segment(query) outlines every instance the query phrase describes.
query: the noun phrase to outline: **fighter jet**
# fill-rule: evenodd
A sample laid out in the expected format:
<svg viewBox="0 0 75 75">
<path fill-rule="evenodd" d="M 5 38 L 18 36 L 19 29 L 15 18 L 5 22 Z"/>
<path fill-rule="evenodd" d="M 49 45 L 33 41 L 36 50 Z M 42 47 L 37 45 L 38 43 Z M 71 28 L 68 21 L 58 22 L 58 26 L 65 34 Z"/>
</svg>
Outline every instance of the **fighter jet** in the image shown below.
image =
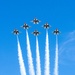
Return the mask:
<svg viewBox="0 0 75 75">
<path fill-rule="evenodd" d="M 25 23 L 22 27 L 21 25 L 22 28 L 27 29 L 30 27 L 31 26 L 29 26 Z"/>
<path fill-rule="evenodd" d="M 51 27 L 47 22 L 43 27 L 46 29 L 50 28 Z"/>
<path fill-rule="evenodd" d="M 37 19 L 37 18 L 33 18 L 35 19 L 30 22 L 33 22 L 35 24 L 39 24 L 40 20 Z"/>
<path fill-rule="evenodd" d="M 39 33 L 36 29 L 32 34 L 35 34 L 33 35 L 37 36 L 41 33 L 40 32 Z"/>
<path fill-rule="evenodd" d="M 61 32 L 57 29 L 56 30 L 55 29 L 53 33 L 57 35 Z"/>
<path fill-rule="evenodd" d="M 20 32 L 16 29 L 14 29 L 13 34 L 18 35 Z"/>
</svg>

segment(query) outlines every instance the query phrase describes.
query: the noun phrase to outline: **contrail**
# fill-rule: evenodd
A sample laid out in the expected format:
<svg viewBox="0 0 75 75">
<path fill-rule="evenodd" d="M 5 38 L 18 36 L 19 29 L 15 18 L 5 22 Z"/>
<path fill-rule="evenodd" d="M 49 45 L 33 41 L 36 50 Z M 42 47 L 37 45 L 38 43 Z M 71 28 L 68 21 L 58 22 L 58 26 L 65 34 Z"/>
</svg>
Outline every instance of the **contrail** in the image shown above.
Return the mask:
<svg viewBox="0 0 75 75">
<path fill-rule="evenodd" d="M 38 41 L 38 37 L 36 35 L 36 75 L 41 75 L 41 67 L 40 60 L 39 47 Z"/>
<path fill-rule="evenodd" d="M 17 37 L 18 49 L 18 57 L 20 68 L 21 75 L 26 75 L 26 70 L 24 65 L 23 56 L 22 58 L 22 53 L 19 40 L 18 35 Z"/>
<path fill-rule="evenodd" d="M 55 60 L 55 66 L 54 71 L 54 75 L 58 75 L 58 36 L 56 34 L 56 49 Z"/>
<path fill-rule="evenodd" d="M 46 41 L 45 54 L 45 72 L 44 70 L 45 74 L 46 75 L 50 75 L 50 68 L 49 64 L 50 66 L 49 57 L 49 42 L 48 35 L 48 31 L 46 31 Z"/>
<path fill-rule="evenodd" d="M 29 36 L 28 35 L 28 31 L 26 29 L 26 34 L 27 46 L 27 54 L 28 58 L 29 70 L 29 74 L 31 75 L 35 75 L 33 63 L 31 50 L 30 45 Z"/>
</svg>

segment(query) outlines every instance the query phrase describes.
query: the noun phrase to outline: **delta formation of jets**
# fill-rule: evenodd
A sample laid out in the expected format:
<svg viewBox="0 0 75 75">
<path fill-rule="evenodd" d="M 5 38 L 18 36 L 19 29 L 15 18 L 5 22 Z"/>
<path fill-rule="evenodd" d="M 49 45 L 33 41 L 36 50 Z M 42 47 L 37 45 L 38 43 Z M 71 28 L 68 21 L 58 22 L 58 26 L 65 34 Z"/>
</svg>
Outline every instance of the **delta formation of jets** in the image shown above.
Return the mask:
<svg viewBox="0 0 75 75">
<path fill-rule="evenodd" d="M 35 18 L 33 18 L 35 19 L 30 22 L 33 22 L 35 24 L 39 24 L 40 20 L 39 20 Z M 47 22 L 46 24 L 44 24 L 43 28 L 48 29 L 51 27 Z M 20 26 L 24 29 L 29 29 L 30 25 L 29 27 L 26 23 L 22 26 Z M 41 33 L 37 30 L 36 30 L 31 34 L 35 34 L 33 35 L 37 36 Z M 52 33 L 57 35 L 61 32 L 57 29 L 53 31 L 54 32 Z M 21 33 L 16 29 L 14 29 L 13 34 L 19 35 L 17 34 Z"/>
</svg>

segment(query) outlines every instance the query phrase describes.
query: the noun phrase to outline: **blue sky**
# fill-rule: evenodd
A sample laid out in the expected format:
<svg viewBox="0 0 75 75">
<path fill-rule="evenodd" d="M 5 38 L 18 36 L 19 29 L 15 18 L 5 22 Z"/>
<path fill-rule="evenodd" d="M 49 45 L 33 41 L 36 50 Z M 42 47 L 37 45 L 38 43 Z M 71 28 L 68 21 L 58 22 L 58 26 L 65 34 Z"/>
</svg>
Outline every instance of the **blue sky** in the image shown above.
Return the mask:
<svg viewBox="0 0 75 75">
<path fill-rule="evenodd" d="M 41 26 L 47 22 L 52 26 L 50 30 L 49 28 L 49 36 L 51 60 L 51 75 L 53 75 L 54 64 L 55 50 L 55 36 L 51 32 L 57 28 L 61 31 L 61 33 L 58 38 L 59 38 L 59 75 L 75 75 L 75 1 L 73 0 L 39 0 L 10 0 L 0 0 L 0 75 L 20 75 L 19 65 L 18 61 L 17 48 L 17 43 L 16 36 L 15 36 L 11 33 L 15 27 L 21 31 L 21 35 L 20 33 L 19 38 L 22 50 L 24 60 L 26 67 L 26 71 L 28 72 L 27 54 L 26 47 L 26 34 L 24 30 L 19 27 L 26 23 L 32 27 L 28 30 L 29 34 L 30 41 L 32 52 L 34 64 L 34 68 L 35 66 L 35 37 L 30 33 L 32 32 L 36 29 L 41 32 L 41 33 L 38 38 L 39 40 L 40 51 L 41 59 L 42 75 L 43 75 L 44 67 L 44 60 L 45 42 L 45 38 L 46 32 Z M 38 24 L 40 25 L 34 25 L 33 23 L 29 22 L 35 18 L 35 17 L 42 21 Z"/>
</svg>

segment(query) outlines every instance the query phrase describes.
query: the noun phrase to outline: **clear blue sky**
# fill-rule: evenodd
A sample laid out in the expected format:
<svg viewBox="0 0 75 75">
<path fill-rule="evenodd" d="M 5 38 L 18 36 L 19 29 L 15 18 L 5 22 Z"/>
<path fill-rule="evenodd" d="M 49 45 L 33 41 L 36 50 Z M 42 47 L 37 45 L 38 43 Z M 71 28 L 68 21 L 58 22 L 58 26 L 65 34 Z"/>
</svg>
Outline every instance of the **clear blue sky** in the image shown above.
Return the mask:
<svg viewBox="0 0 75 75">
<path fill-rule="evenodd" d="M 15 36 L 11 33 L 15 27 L 21 31 L 21 34 L 19 36 L 21 46 L 24 60 L 24 62 L 26 66 L 26 71 L 28 72 L 27 54 L 26 47 L 26 34 L 24 30 L 19 27 L 26 23 L 32 27 L 28 30 L 30 39 L 31 47 L 33 56 L 34 66 L 35 68 L 35 37 L 30 33 L 32 32 L 36 29 L 38 29 L 41 33 L 38 38 L 39 38 L 40 53 L 41 57 L 42 75 L 43 75 L 44 67 L 44 60 L 45 42 L 45 31 L 41 26 L 47 22 L 52 26 L 50 30 L 49 28 L 49 38 L 50 44 L 51 68 L 51 75 L 53 75 L 54 64 L 55 50 L 55 36 L 51 32 L 57 28 L 61 31 L 61 34 L 59 36 L 59 75 L 75 75 L 75 1 L 73 0 L 0 0 L 0 75 L 20 75 L 20 71 L 19 67 L 17 51 L 17 43 L 16 36 Z M 42 21 L 38 24 L 40 25 L 34 25 L 29 21 L 34 20 L 32 19 L 36 17 L 37 18 Z"/>
</svg>

